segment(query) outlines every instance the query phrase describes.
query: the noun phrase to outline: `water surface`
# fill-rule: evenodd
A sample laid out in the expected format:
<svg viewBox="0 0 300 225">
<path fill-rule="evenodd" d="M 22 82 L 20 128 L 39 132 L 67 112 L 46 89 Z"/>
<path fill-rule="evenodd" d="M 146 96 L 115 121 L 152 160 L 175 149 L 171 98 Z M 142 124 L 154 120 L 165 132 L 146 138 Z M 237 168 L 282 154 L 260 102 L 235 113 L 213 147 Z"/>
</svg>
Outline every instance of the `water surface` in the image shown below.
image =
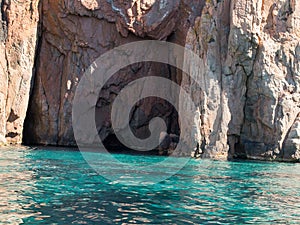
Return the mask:
<svg viewBox="0 0 300 225">
<path fill-rule="evenodd" d="M 232 162 L 203 160 L 190 160 L 188 164 L 174 176 L 157 184 L 149 186 L 127 186 L 115 184 L 99 175 L 88 165 L 79 152 L 73 151 L 35 150 L 12 150 L 2 149 L 0 153 L 0 224 L 129 224 L 274 224 L 300 224 L 300 164 L 276 163 L 245 161 Z M 164 157 L 117 154 L 113 156 L 124 162 L 148 164 L 163 161 Z M 103 162 L 103 170 L 121 172 L 118 170 L 114 170 Z M 165 171 L 154 171 L 149 180 L 158 175 Z"/>
</svg>

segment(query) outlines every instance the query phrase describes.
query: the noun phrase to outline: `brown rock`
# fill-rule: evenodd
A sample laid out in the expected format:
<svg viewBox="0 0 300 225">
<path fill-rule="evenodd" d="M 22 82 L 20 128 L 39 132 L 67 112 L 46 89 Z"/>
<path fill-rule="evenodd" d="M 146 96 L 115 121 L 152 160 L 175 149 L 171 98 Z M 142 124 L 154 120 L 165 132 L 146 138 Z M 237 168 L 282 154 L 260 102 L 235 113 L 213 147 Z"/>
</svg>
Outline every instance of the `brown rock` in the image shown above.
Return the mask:
<svg viewBox="0 0 300 225">
<path fill-rule="evenodd" d="M 12 143 L 21 143 L 22 137 L 23 125 L 27 109 L 32 76 L 37 39 L 38 13 L 38 0 L 18 1 L 11 1 L 1 0 L 1 19 L 2 17 L 0 33 L 0 65 L 1 63 L 0 73 L 0 143 L 6 137 L 7 142 Z"/>
<path fill-rule="evenodd" d="M 198 104 L 200 115 L 198 124 L 201 124 L 198 134 L 204 152 L 203 156 L 213 158 L 227 155 L 227 142 L 229 146 L 231 155 L 256 159 L 267 159 L 274 160 L 291 159 L 292 154 L 286 152 L 285 148 L 293 149 L 288 151 L 297 152 L 297 138 L 290 142 L 289 132 L 300 110 L 298 101 L 299 91 L 299 18 L 300 9 L 298 1 L 223 1 L 218 3 L 215 1 L 207 2 L 203 15 L 198 18 L 194 28 L 190 30 L 187 40 L 187 45 L 202 56 L 206 69 L 197 74 L 203 81 L 203 86 L 197 88 L 193 83 L 190 87 L 189 79 L 183 80 L 183 85 L 189 86 L 190 92 L 197 92 L 195 100 Z"/>
<path fill-rule="evenodd" d="M 139 102 L 133 107 L 130 124 L 136 137 L 145 138 L 150 135 L 148 127 L 150 119 L 159 116 L 166 121 L 169 133 L 182 134 L 187 150 L 179 155 L 189 155 L 198 141 L 199 153 L 204 158 L 245 157 L 253 159 L 299 161 L 299 154 L 300 72 L 300 2 L 291 0 L 261 1 L 240 0 L 206 1 L 187 0 L 179 1 L 134 0 L 130 1 L 112 0 L 86 0 L 76 1 L 55 0 L 40 2 L 41 33 L 35 68 L 35 79 L 24 131 L 25 142 L 31 144 L 76 145 L 73 135 L 71 116 L 73 99 L 76 88 L 84 72 L 95 59 L 116 46 L 135 41 L 149 39 L 164 40 L 185 46 L 199 55 L 203 66 L 199 68 L 191 68 L 190 72 L 199 83 L 177 70 L 161 64 L 151 62 L 135 64 L 121 70 L 112 77 L 100 93 L 96 109 L 96 121 L 100 137 L 109 146 L 120 146 L 111 128 L 110 110 L 113 102 L 120 90 L 133 80 L 146 76 L 159 75 L 172 80 L 179 84 L 191 95 L 196 107 L 195 112 L 191 111 L 185 118 L 194 118 L 194 122 L 185 130 L 179 130 L 178 116 L 173 107 L 161 99 L 148 98 Z M 36 40 L 37 18 L 37 0 L 2 3 L 3 29 L 0 29 L 0 61 L 1 65 L 0 82 L 0 141 L 6 139 L 10 142 L 20 142 L 23 123 L 30 89 Z M 190 107 L 185 104 L 185 99 L 180 99 L 184 107 Z"/>
<path fill-rule="evenodd" d="M 76 145 L 73 135 L 71 116 L 72 108 L 72 103 L 77 85 L 84 72 L 96 58 L 114 47 L 131 42 L 151 38 L 162 40 L 170 39 L 170 41 L 183 44 L 185 40 L 185 34 L 193 15 L 199 15 L 202 3 L 195 1 L 194 13 L 190 6 L 193 1 L 187 1 L 189 4 L 179 4 L 180 1 L 147 1 L 143 0 L 134 1 L 130 4 L 124 1 L 108 1 L 104 0 L 92 1 L 76 1 L 67 4 L 64 0 L 43 1 L 41 5 L 42 36 L 40 40 L 41 44 L 38 54 L 35 83 L 29 109 L 28 117 L 25 126 L 25 142 L 31 144 Z M 135 79 L 150 75 L 166 77 L 180 83 L 180 74 L 174 69 L 169 69 L 167 65 L 156 63 L 140 63 L 123 69 L 113 76 L 101 92 L 97 106 L 97 116 L 96 121 L 100 136 L 108 145 L 115 145 L 117 141 L 111 128 L 110 112 L 113 101 L 122 88 Z M 130 123 L 134 133 L 142 139 L 149 135 L 148 125 L 151 118 L 159 116 L 163 118 L 168 125 L 168 133 L 179 133 L 177 114 L 171 105 L 161 99 L 153 98 L 148 98 L 139 102 L 133 110 Z"/>
</svg>

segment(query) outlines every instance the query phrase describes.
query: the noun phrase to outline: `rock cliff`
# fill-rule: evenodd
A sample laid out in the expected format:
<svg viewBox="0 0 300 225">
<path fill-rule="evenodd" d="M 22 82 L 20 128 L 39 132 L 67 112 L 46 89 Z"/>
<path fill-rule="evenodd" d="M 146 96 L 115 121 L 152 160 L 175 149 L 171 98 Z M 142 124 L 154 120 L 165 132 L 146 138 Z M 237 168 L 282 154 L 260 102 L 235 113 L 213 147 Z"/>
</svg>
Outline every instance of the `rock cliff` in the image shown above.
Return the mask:
<svg viewBox="0 0 300 225">
<path fill-rule="evenodd" d="M 298 134 L 299 104 L 299 27 L 300 23 L 299 16 L 300 10 L 299 1 L 225 1 L 218 2 L 207 2 L 201 17 L 197 18 L 195 26 L 191 28 L 187 38 L 186 44 L 204 58 L 207 66 L 206 72 L 198 74 L 206 84 L 206 89 L 196 88 L 188 80 L 183 80 L 183 84 L 188 83 L 190 89 L 202 94 L 198 101 L 201 114 L 198 122 L 201 126 L 199 137 L 203 145 L 203 154 L 209 157 L 227 157 L 227 150 L 229 150 L 229 156 L 245 157 L 254 159 L 281 160 L 299 160 L 299 138 Z M 221 82 L 221 88 L 216 90 L 216 82 Z"/>
<path fill-rule="evenodd" d="M 123 1 L 71 1 L 43 1 L 41 5 L 41 25 L 42 33 L 40 39 L 40 47 L 37 60 L 35 83 L 29 108 L 28 117 L 25 127 L 25 141 L 30 144 L 75 145 L 72 127 L 72 103 L 77 85 L 84 72 L 100 55 L 117 46 L 131 42 L 148 39 L 165 40 L 184 45 L 187 32 L 191 22 L 196 16 L 200 15 L 204 2 L 200 3 L 196 1 L 133 1 L 129 2 Z M 97 125 L 101 138 L 109 146 L 119 144 L 115 137 L 111 128 L 110 109 L 115 97 L 129 82 L 142 77 L 152 75 L 159 75 L 180 83 L 180 73 L 166 65 L 155 63 L 139 63 L 123 69 L 113 76 L 102 91 L 97 104 Z M 134 132 L 138 137 L 143 138 L 149 135 L 148 127 L 150 119 L 157 116 L 162 117 L 168 125 L 168 133 L 179 133 L 177 114 L 171 105 L 161 99 L 153 98 L 147 98 L 135 106 L 131 120 L 131 125 Z"/>
<path fill-rule="evenodd" d="M 19 1 L 1 0 L 1 18 L 0 29 L 0 82 L 0 142 L 18 143 L 22 143 L 22 134 L 24 121 L 26 114 L 30 92 L 32 85 L 31 83 L 34 72 L 34 62 L 37 40 L 37 29 L 39 17 L 38 14 L 38 0 L 23 0 Z"/>
<path fill-rule="evenodd" d="M 200 155 L 205 158 L 218 158 L 237 157 L 268 160 L 300 161 L 300 61 L 300 1 L 296 0 L 205 0 L 175 0 L 171 1 L 159 0 L 82 0 L 78 1 L 54 0 L 7 1 L 1 0 L 2 28 L 0 32 L 1 70 L 0 111 L 0 140 L 16 143 L 22 141 L 22 133 L 26 110 L 27 115 L 24 127 L 24 140 L 26 144 L 76 145 L 72 127 L 72 103 L 77 85 L 84 72 L 97 57 L 115 47 L 130 42 L 147 39 L 162 40 L 182 45 L 194 51 L 202 60 L 204 68 L 190 70 L 201 82 L 201 86 L 185 74 L 167 65 L 151 62 L 135 64 L 121 70 L 111 78 L 100 94 L 96 109 L 96 121 L 100 136 L 107 146 L 120 146 L 111 128 L 110 109 L 117 94 L 131 81 L 146 76 L 162 76 L 171 80 L 182 86 L 192 97 L 198 111 L 192 112 L 186 117 L 197 117 L 192 125 L 197 127 L 196 139 L 199 144 Z M 143 138 L 149 135 L 148 125 L 151 118 L 159 116 L 166 121 L 168 133 L 179 135 L 182 131 L 178 122 L 178 115 L 173 106 L 161 99 L 147 98 L 137 103 L 133 108 L 130 122 L 132 130 L 138 137 Z M 182 154 L 189 154 L 194 146 L 190 146 L 190 150 Z M 31 92 L 29 106 L 28 99 Z"/>
</svg>

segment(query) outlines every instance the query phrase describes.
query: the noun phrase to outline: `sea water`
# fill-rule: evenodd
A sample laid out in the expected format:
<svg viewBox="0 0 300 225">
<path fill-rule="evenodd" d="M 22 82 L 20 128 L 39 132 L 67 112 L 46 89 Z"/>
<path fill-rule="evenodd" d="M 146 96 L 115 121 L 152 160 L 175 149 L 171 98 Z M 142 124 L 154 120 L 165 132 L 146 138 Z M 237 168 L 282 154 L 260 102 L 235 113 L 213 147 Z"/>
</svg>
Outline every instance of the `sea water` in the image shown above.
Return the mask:
<svg viewBox="0 0 300 225">
<path fill-rule="evenodd" d="M 245 161 L 219 161 L 191 159 L 184 167 L 171 177 L 158 183 L 146 186 L 139 186 L 119 184 L 103 177 L 98 173 L 85 161 L 80 152 L 76 151 L 48 150 L 44 149 L 40 150 L 2 149 L 0 153 L 0 224 L 62 224 L 66 225 L 77 224 L 208 224 L 300 224 L 300 164 L 269 162 Z M 140 163 L 151 164 L 164 161 L 166 157 L 122 154 L 114 154 L 115 158 L 125 163 L 136 164 Z M 159 170 L 147 175 L 150 179 L 165 172 Z M 103 162 L 103 171 L 114 171 Z M 107 156 L 103 153 L 89 153 L 98 157 L 102 154 L 104 161 Z"/>
</svg>

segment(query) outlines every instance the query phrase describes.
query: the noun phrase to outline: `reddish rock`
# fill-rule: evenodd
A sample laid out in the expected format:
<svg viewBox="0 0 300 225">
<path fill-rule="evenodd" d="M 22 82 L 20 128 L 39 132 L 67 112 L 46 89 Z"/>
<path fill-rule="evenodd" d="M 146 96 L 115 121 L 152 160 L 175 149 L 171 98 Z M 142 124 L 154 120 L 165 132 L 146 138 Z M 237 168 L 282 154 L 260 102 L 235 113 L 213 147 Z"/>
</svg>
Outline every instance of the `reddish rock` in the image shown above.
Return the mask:
<svg viewBox="0 0 300 225">
<path fill-rule="evenodd" d="M 15 144 L 22 142 L 22 137 L 23 125 L 26 114 L 33 72 L 37 39 L 38 13 L 38 0 L 18 1 L 11 1 L 1 0 L 1 17 L 2 19 L 0 33 L 0 62 L 1 66 L 0 71 L 0 142 L 6 142 Z"/>
<path fill-rule="evenodd" d="M 237 0 L 209 1 L 183 0 L 166 1 L 160 0 L 92 0 L 70 1 L 66 0 L 40 1 L 40 18 L 41 26 L 37 51 L 35 51 L 38 16 L 37 7 L 38 1 L 7 2 L 2 0 L 1 11 L 4 28 L 0 30 L 0 60 L 2 72 L 0 74 L 0 141 L 20 142 L 30 89 L 30 81 L 35 74 L 34 83 L 25 125 L 24 140 L 27 144 L 76 145 L 73 133 L 71 113 L 75 90 L 84 72 L 96 58 L 117 46 L 135 41 L 150 39 L 164 40 L 186 46 L 200 56 L 203 67 L 191 69 L 191 73 L 199 83 L 175 69 L 163 64 L 147 62 L 132 65 L 121 70 L 112 77 L 100 93 L 96 111 L 96 121 L 100 136 L 108 146 L 120 146 L 111 127 L 110 111 L 113 102 L 120 90 L 133 80 L 146 76 L 157 75 L 170 79 L 181 85 L 192 96 L 197 108 L 183 118 L 195 118 L 189 127 L 196 130 L 194 138 L 187 131 L 179 129 L 178 116 L 173 107 L 161 99 L 149 98 L 139 102 L 133 108 L 130 123 L 133 131 L 137 137 L 144 138 L 150 135 L 148 127 L 151 118 L 159 116 L 166 121 L 169 134 L 183 134 L 187 147 L 180 155 L 188 155 L 197 146 L 191 146 L 190 138 L 197 140 L 201 157 L 208 158 L 247 157 L 252 159 L 298 161 L 300 157 L 299 148 L 300 78 L 300 9 L 299 1 L 288 0 L 264 1 Z M 190 107 L 185 104 L 185 99 L 181 99 L 182 107 Z M 35 52 L 37 56 L 35 68 L 33 64 Z"/>
<path fill-rule="evenodd" d="M 194 17 L 200 14 L 203 3 L 196 1 L 187 1 L 185 5 L 179 1 L 134 1 L 130 4 L 125 1 L 108 1 L 104 0 L 92 1 L 42 1 L 41 8 L 42 36 L 40 42 L 40 48 L 38 53 L 35 83 L 29 109 L 28 117 L 25 126 L 25 142 L 31 144 L 76 145 L 73 135 L 71 114 L 72 110 L 72 103 L 77 85 L 84 72 L 91 63 L 102 54 L 113 48 L 130 42 L 148 39 L 167 40 L 184 45 L 186 33 Z M 97 124 L 101 138 L 109 145 L 117 144 L 111 128 L 110 111 L 113 100 L 123 87 L 133 80 L 150 75 L 166 77 L 180 83 L 180 74 L 175 69 L 171 69 L 166 65 L 155 63 L 140 63 L 123 69 L 113 76 L 102 91 L 97 106 Z M 147 137 L 149 133 L 148 125 L 151 118 L 158 116 L 164 118 L 168 125 L 168 132 L 175 133 L 179 132 L 177 115 L 172 106 L 161 99 L 149 98 L 138 103 L 134 111 L 130 122 L 134 133 L 141 138 Z M 195 4 L 192 10 L 191 3 Z"/>
<path fill-rule="evenodd" d="M 227 157 L 228 147 L 230 156 L 246 157 L 254 159 L 273 160 L 285 160 L 290 159 L 299 160 L 299 150 L 298 139 L 289 133 L 299 129 L 296 123 L 300 110 L 299 99 L 299 65 L 300 37 L 299 32 L 300 22 L 299 18 L 300 6 L 298 1 L 225 1 L 220 2 L 212 1 L 207 3 L 202 16 L 198 18 L 195 27 L 191 29 L 186 45 L 201 55 L 207 68 L 201 72 L 197 72 L 197 76 L 202 77 L 204 84 L 198 91 L 203 98 L 196 97 L 200 113 L 199 120 L 200 125 L 198 138 L 203 147 L 204 156 L 215 158 Z M 182 85 L 189 84 L 189 80 L 184 80 Z M 193 83 L 189 90 L 195 90 Z"/>
</svg>

